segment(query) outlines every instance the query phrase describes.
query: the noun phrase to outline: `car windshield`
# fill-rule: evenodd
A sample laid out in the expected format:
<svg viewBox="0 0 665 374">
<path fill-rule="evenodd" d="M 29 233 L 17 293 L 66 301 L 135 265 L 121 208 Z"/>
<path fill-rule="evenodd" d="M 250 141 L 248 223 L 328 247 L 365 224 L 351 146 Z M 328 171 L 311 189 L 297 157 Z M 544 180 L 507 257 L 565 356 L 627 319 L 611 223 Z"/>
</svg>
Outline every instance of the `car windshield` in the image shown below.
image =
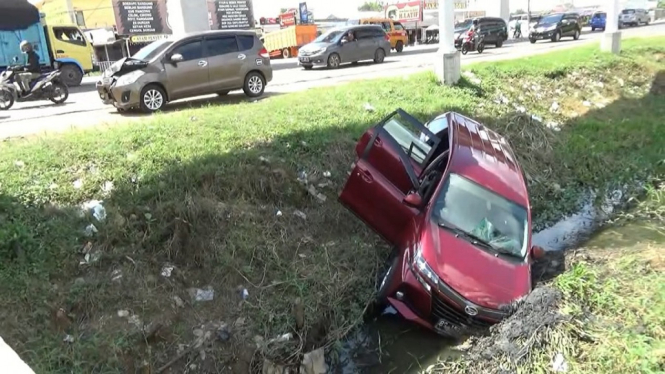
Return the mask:
<svg viewBox="0 0 665 374">
<path fill-rule="evenodd" d="M 433 217 L 439 224 L 459 230 L 467 234 L 480 239 L 499 252 L 523 259 L 526 255 L 528 238 L 528 218 L 527 209 L 457 174 L 452 173 L 446 180 L 439 194 L 435 199 Z"/>
<path fill-rule="evenodd" d="M 155 41 L 149 44 L 141 49 L 136 53 L 132 57 L 132 58 L 145 61 L 149 61 L 151 60 L 162 52 L 167 48 L 173 43 L 171 40 L 162 39 L 162 40 Z"/>
<path fill-rule="evenodd" d="M 471 19 L 467 19 L 463 21 L 454 25 L 455 30 L 463 30 L 468 29 L 471 27 L 473 20 Z"/>
<path fill-rule="evenodd" d="M 635 12 L 635 10 L 631 9 L 625 9 L 627 10 L 623 10 L 622 13 L 623 14 L 634 14 Z"/>
<path fill-rule="evenodd" d="M 593 15 L 593 18 L 604 18 L 606 17 L 606 13 L 597 13 Z"/>
<path fill-rule="evenodd" d="M 563 16 L 562 14 L 555 14 L 553 15 L 549 15 L 542 18 L 539 22 L 541 24 L 550 24 L 560 22 Z"/>
<path fill-rule="evenodd" d="M 313 42 L 318 43 L 333 43 L 338 41 L 342 36 L 345 32 L 344 30 L 332 30 L 323 34 L 316 38 Z"/>
</svg>

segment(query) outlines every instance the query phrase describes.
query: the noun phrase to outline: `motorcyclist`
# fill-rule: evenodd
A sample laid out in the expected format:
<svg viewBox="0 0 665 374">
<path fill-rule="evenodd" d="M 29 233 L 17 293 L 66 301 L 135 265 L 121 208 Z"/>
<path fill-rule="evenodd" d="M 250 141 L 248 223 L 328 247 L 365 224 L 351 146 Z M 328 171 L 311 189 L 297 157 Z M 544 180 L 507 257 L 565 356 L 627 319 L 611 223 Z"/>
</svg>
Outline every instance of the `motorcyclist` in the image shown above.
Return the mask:
<svg viewBox="0 0 665 374">
<path fill-rule="evenodd" d="M 30 83 L 41 75 L 41 71 L 39 57 L 33 48 L 32 44 L 25 40 L 20 43 L 20 48 L 21 52 L 26 54 L 27 58 L 27 63 L 21 71 L 17 71 L 17 80 L 22 91 L 22 95 L 27 94 L 30 90 Z"/>
</svg>

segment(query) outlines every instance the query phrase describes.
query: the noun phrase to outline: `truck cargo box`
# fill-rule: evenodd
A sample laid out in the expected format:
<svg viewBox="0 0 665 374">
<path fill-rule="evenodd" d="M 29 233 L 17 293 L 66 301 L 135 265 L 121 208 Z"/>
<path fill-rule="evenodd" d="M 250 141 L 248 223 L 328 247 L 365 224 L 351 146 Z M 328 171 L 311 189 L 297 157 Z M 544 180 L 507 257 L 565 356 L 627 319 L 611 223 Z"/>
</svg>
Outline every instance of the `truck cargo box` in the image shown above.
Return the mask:
<svg viewBox="0 0 665 374">
<path fill-rule="evenodd" d="M 313 41 L 317 36 L 317 25 L 297 25 L 268 33 L 263 36 L 264 41 L 264 45 L 269 52 L 271 56 L 281 55 L 284 57 L 293 57 L 297 55 L 298 48 Z M 287 51 L 287 55 L 283 55 L 285 51 Z"/>
</svg>

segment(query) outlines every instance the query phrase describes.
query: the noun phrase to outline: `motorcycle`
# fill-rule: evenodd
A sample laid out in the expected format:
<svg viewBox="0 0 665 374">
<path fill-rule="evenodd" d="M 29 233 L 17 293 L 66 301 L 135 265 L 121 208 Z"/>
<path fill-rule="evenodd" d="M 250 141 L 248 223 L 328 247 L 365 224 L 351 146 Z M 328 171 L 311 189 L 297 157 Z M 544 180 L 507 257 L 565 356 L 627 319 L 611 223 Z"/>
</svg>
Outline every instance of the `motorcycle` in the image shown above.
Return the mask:
<svg viewBox="0 0 665 374">
<path fill-rule="evenodd" d="M 469 31 L 465 35 L 461 45 L 461 53 L 465 56 L 469 51 L 476 50 L 479 54 L 483 52 L 485 47 L 484 40 L 483 36 L 477 34 L 473 32 Z"/>
<path fill-rule="evenodd" d="M 7 110 L 11 108 L 15 102 L 22 102 L 42 100 L 49 100 L 56 104 L 60 104 L 66 101 L 69 95 L 68 87 L 59 79 L 61 72 L 58 70 L 45 74 L 34 80 L 30 84 L 31 88 L 29 92 L 24 93 L 16 79 L 16 74 L 22 70 L 23 66 L 11 66 L 0 74 L 0 110 Z"/>
</svg>

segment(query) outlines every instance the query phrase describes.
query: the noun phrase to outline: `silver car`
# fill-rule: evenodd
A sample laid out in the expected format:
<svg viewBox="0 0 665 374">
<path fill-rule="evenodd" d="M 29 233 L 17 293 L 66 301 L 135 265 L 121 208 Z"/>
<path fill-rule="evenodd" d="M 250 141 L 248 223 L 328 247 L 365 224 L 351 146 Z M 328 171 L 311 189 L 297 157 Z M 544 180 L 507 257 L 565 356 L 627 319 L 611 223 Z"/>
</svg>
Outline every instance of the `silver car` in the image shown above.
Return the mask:
<svg viewBox="0 0 665 374">
<path fill-rule="evenodd" d="M 382 63 L 391 51 L 390 38 L 379 25 L 359 25 L 357 26 L 348 26 L 331 30 L 321 35 L 312 42 L 300 48 L 298 55 L 299 63 L 305 70 L 309 70 L 316 66 L 323 66 L 334 69 L 345 63 L 355 63 L 366 60 L 372 60 L 376 63 Z"/>
<path fill-rule="evenodd" d="M 619 21 L 620 25 L 625 26 L 638 26 L 641 24 L 648 25 L 650 21 L 650 16 L 648 12 L 644 9 L 624 9 L 621 14 Z"/>
</svg>

